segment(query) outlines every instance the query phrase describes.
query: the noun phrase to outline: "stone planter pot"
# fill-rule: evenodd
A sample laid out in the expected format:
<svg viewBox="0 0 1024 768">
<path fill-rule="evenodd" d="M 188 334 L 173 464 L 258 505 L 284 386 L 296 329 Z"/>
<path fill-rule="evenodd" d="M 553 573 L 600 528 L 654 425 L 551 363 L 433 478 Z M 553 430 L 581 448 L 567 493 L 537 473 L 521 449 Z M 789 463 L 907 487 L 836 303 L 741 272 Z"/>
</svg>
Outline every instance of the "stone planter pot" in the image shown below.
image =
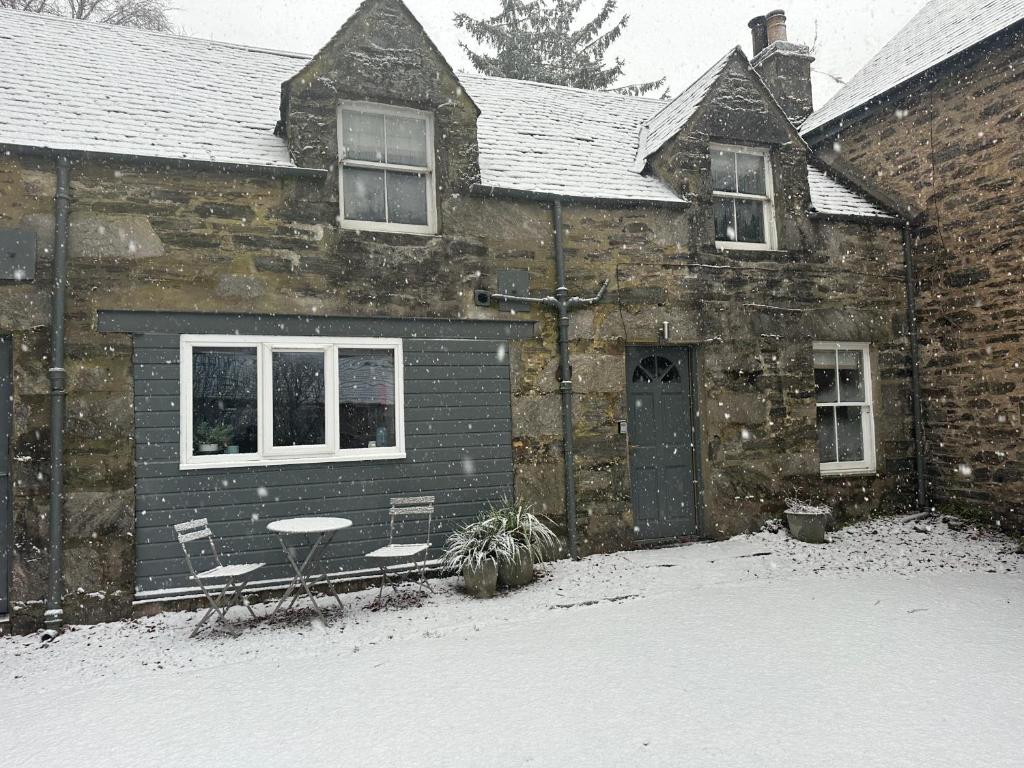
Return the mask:
<svg viewBox="0 0 1024 768">
<path fill-rule="evenodd" d="M 826 512 L 817 512 L 813 513 L 786 511 L 786 515 L 788 527 L 791 535 L 795 538 L 805 543 L 820 544 L 826 543 L 826 528 L 832 515 Z"/>
<path fill-rule="evenodd" d="M 498 570 L 497 564 L 492 560 L 486 560 L 478 567 L 464 566 L 462 572 L 465 585 L 465 590 L 470 596 L 480 599 L 494 597 L 497 588 Z"/>
<path fill-rule="evenodd" d="M 531 553 L 527 550 L 520 550 L 516 559 L 509 563 L 501 563 L 498 567 L 498 579 L 502 585 L 513 588 L 528 585 L 534 578 L 534 563 Z"/>
</svg>

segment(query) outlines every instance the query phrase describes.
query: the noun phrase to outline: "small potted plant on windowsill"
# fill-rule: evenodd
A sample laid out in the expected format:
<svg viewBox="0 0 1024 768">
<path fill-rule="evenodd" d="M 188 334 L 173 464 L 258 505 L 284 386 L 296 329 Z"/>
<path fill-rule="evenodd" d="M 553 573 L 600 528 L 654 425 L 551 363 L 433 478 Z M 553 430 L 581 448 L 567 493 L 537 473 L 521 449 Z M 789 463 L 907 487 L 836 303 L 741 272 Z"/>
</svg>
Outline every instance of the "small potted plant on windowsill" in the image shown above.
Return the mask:
<svg viewBox="0 0 1024 768">
<path fill-rule="evenodd" d="M 476 598 L 489 598 L 495 595 L 498 576 L 498 563 L 514 557 L 517 546 L 511 535 L 505 530 L 501 520 L 494 518 L 482 518 L 459 529 L 448 538 L 442 560 L 442 568 L 447 571 L 463 574 L 466 592 Z"/>
<path fill-rule="evenodd" d="M 816 505 L 796 499 L 787 499 L 787 508 L 785 512 L 788 527 L 791 535 L 798 540 L 807 543 L 818 544 L 827 543 L 826 530 L 831 524 L 833 517 L 832 509 L 827 504 Z"/>
<path fill-rule="evenodd" d="M 498 582 L 509 587 L 524 586 L 532 581 L 534 576 L 534 564 L 549 558 L 550 553 L 558 551 L 560 542 L 549 526 L 539 517 L 533 513 L 533 506 L 520 500 L 511 501 L 504 499 L 501 504 L 490 508 L 487 518 L 499 520 L 516 545 L 514 555 L 498 561 Z"/>
<path fill-rule="evenodd" d="M 219 453 L 234 438 L 234 430 L 230 425 L 223 423 L 211 424 L 205 421 L 198 423 L 195 429 L 195 441 L 197 454 L 203 454 L 207 455 Z"/>
</svg>

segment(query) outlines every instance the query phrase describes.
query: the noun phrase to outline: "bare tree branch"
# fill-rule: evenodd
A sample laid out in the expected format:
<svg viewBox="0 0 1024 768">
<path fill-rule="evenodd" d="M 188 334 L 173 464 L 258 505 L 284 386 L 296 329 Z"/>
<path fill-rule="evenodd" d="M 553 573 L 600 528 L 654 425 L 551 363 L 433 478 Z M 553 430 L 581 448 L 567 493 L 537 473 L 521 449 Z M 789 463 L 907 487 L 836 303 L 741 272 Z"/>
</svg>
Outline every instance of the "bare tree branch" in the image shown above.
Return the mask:
<svg viewBox="0 0 1024 768">
<path fill-rule="evenodd" d="M 0 0 L 0 7 L 32 12 L 52 14 L 74 19 L 95 21 L 114 25 L 131 27 L 155 31 L 173 31 L 173 26 L 168 16 L 170 0 Z"/>
</svg>

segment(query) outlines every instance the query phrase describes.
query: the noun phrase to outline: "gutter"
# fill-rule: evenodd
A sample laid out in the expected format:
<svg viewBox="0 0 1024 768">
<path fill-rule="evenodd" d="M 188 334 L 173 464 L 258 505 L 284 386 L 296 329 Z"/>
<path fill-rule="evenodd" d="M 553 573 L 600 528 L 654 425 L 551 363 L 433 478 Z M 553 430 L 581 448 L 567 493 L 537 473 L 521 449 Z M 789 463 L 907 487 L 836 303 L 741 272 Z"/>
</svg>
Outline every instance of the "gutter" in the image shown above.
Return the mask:
<svg viewBox="0 0 1024 768">
<path fill-rule="evenodd" d="M 573 388 L 569 344 L 570 313 L 576 309 L 592 306 L 600 302 L 606 293 L 609 281 L 605 280 L 596 295 L 590 298 L 570 297 L 567 286 L 564 246 L 562 198 L 554 197 L 552 206 L 554 237 L 554 250 L 557 286 L 554 295 L 541 298 L 516 296 L 505 294 L 490 294 L 491 301 L 514 301 L 549 307 L 558 313 L 558 341 L 559 363 L 558 373 L 561 402 L 563 441 L 564 492 L 567 522 L 569 554 L 573 560 L 578 560 L 576 494 L 574 468 L 574 437 L 572 404 Z"/>
<path fill-rule="evenodd" d="M 278 166 L 186 158 L 165 157 L 161 156 L 86 150 L 65 150 L 53 148 L 16 144 L 0 143 L 0 153 L 6 153 L 47 157 L 64 158 L 71 160 L 107 160 L 138 163 L 144 165 L 158 165 L 189 169 L 206 169 L 239 172 L 275 177 L 280 176 L 321 178 L 330 174 L 331 170 L 288 166 Z"/>
<path fill-rule="evenodd" d="M 44 614 L 44 625 L 49 632 L 59 632 L 63 622 L 62 599 L 62 570 L 63 556 L 62 523 L 64 486 L 63 475 L 63 445 L 66 405 L 65 338 L 65 321 L 69 224 L 71 204 L 70 189 L 70 159 L 65 155 L 59 155 L 56 161 L 55 230 L 51 316 L 51 358 L 49 371 L 50 395 L 50 434 L 51 440 L 50 473 L 49 524 L 50 551 L 46 610 Z"/>
<path fill-rule="evenodd" d="M 591 197 L 524 190 L 475 183 L 471 188 L 471 195 L 483 197 L 498 197 L 548 203 L 574 203 L 596 205 L 604 204 L 628 208 L 657 208 L 684 209 L 690 207 L 690 201 L 684 198 L 674 200 L 660 199 L 645 199 L 610 197 Z"/>
</svg>

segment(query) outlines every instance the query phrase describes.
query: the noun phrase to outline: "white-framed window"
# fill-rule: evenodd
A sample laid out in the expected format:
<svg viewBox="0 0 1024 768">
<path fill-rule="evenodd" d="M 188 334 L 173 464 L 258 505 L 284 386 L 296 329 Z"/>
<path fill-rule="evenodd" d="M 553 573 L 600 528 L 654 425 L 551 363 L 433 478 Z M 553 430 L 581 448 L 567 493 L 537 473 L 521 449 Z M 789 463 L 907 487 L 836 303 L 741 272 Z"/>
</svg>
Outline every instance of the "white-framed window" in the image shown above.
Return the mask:
<svg viewBox="0 0 1024 768">
<path fill-rule="evenodd" d="M 341 226 L 354 229 L 429 234 L 436 233 L 436 201 L 434 163 L 434 116 L 429 112 L 365 102 L 343 102 L 338 109 Z"/>
<path fill-rule="evenodd" d="M 396 459 L 405 458 L 403 359 L 403 347 L 400 339 L 183 335 L 180 341 L 181 469 Z"/>
<path fill-rule="evenodd" d="M 711 144 L 711 170 L 716 246 L 723 249 L 771 250 L 777 247 L 774 208 L 774 198 L 770 151 L 764 148 Z"/>
<path fill-rule="evenodd" d="M 870 345 L 866 343 L 815 342 L 813 346 L 818 445 L 821 475 L 874 473 L 876 467 L 872 397 L 872 383 Z"/>
</svg>

